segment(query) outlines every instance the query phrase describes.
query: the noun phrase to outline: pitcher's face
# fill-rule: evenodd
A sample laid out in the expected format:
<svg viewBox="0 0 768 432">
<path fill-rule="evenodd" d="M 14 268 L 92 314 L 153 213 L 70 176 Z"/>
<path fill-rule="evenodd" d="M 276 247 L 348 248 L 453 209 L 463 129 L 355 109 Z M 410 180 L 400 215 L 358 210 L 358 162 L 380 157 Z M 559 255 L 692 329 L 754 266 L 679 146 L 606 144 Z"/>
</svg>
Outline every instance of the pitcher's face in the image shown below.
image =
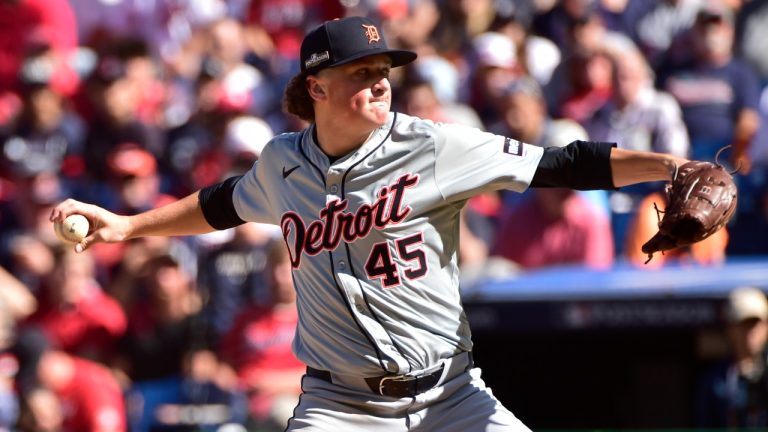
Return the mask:
<svg viewBox="0 0 768 432">
<path fill-rule="evenodd" d="M 388 78 L 391 67 L 391 61 L 388 55 L 375 55 L 344 65 L 323 70 L 316 77 L 317 85 L 321 86 L 325 99 L 321 102 L 327 105 L 329 112 L 337 118 L 341 124 L 350 125 L 364 125 L 376 127 L 383 125 L 386 121 L 391 105 L 391 86 Z"/>
</svg>

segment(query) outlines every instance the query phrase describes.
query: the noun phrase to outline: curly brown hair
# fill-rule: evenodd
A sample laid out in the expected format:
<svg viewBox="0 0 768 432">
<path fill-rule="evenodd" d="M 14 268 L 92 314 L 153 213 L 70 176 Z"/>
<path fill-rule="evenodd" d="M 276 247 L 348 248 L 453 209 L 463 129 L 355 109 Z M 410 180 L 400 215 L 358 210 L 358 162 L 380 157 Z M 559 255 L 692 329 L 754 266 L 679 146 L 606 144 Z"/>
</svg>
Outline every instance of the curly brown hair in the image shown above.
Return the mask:
<svg viewBox="0 0 768 432">
<path fill-rule="evenodd" d="M 313 101 L 306 87 L 306 79 L 309 74 L 303 73 L 299 73 L 290 80 L 286 88 L 282 103 L 283 110 L 287 113 L 294 115 L 299 118 L 308 122 L 314 122 L 315 116 Z"/>
</svg>

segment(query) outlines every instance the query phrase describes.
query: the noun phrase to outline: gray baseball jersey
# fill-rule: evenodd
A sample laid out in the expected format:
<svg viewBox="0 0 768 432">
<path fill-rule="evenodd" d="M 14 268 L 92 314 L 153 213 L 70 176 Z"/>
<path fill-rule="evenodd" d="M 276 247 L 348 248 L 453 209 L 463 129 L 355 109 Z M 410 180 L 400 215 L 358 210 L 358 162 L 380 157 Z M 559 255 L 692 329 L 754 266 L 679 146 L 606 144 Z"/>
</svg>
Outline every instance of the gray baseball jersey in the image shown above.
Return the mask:
<svg viewBox="0 0 768 432">
<path fill-rule="evenodd" d="M 358 150 L 332 162 L 313 140 L 313 126 L 301 132 L 278 135 L 265 147 L 258 162 L 236 185 L 233 204 L 242 220 L 279 224 L 290 252 L 300 317 L 293 348 L 299 359 L 315 368 L 345 375 L 377 376 L 387 372 L 403 374 L 428 368 L 442 359 L 472 349 L 470 330 L 459 299 L 457 258 L 460 211 L 468 198 L 480 192 L 505 188 L 521 192 L 529 186 L 543 152 L 540 148 L 464 126 L 435 123 L 391 112 L 388 120 Z"/>
</svg>

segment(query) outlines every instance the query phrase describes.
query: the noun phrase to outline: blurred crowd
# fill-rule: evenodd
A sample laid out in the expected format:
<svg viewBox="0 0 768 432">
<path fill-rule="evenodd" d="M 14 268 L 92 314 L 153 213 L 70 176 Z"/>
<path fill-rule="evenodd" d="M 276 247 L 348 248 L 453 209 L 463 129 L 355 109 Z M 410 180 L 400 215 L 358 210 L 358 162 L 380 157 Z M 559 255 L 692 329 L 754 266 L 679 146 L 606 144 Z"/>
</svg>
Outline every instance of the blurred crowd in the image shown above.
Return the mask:
<svg viewBox="0 0 768 432">
<path fill-rule="evenodd" d="M 304 32 L 325 20 L 348 15 L 366 15 L 379 21 L 390 46 L 415 50 L 420 56 L 414 64 L 391 71 L 394 110 L 434 121 L 462 123 L 543 147 L 564 146 L 574 140 L 611 141 L 624 148 L 656 151 L 720 163 L 738 174 L 739 206 L 732 224 L 694 247 L 656 256 L 648 264 L 639 247 L 653 235 L 664 202 L 663 184 L 647 184 L 614 191 L 582 192 L 554 189 L 480 195 L 466 203 L 459 258 L 468 275 L 507 274 L 567 264 L 602 269 L 625 264 L 651 269 L 666 265 L 718 265 L 729 257 L 768 253 L 768 0 L 0 0 L 0 336 L 0 429 L 85 431 L 156 430 L 281 430 L 298 398 L 303 367 L 289 351 L 296 318 L 289 263 L 276 227 L 253 224 L 192 238 L 147 238 L 119 244 L 100 244 L 79 255 L 56 239 L 48 217 L 52 205 L 69 196 L 126 215 L 159 206 L 250 168 L 271 136 L 307 126 L 282 111 L 282 90 L 298 69 L 298 53 Z"/>
</svg>

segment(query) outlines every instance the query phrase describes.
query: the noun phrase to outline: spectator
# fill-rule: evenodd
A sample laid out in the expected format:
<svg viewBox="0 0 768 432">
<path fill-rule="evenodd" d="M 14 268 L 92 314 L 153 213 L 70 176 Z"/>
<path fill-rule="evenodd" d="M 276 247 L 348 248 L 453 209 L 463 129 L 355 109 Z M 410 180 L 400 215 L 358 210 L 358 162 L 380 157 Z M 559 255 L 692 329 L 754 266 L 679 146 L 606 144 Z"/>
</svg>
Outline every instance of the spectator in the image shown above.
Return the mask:
<svg viewBox="0 0 768 432">
<path fill-rule="evenodd" d="M 688 54 L 682 51 L 689 48 L 675 42 L 693 26 L 698 12 L 702 5 L 704 0 L 661 0 L 653 2 L 646 2 L 653 4 L 650 10 L 634 22 L 634 27 L 632 31 L 640 48 L 653 68 L 656 69 L 668 63 L 676 63 Z"/>
<path fill-rule="evenodd" d="M 544 147 L 551 147 L 554 136 L 551 129 L 552 120 L 549 116 L 541 88 L 535 80 L 529 77 L 522 77 L 509 83 L 503 90 L 500 96 L 501 121 L 490 126 L 489 131 L 525 142 Z"/>
<path fill-rule="evenodd" d="M 768 184 L 766 177 L 767 164 L 755 165 L 749 176 L 737 177 L 739 184 L 739 206 L 733 222 L 728 226 L 730 237 L 727 252 L 729 256 L 758 256 L 768 254 Z"/>
<path fill-rule="evenodd" d="M 383 18 L 384 33 L 394 41 L 389 45 L 400 46 L 416 50 L 421 56 L 430 53 L 436 54 L 436 47 L 430 41 L 430 37 L 441 17 L 440 5 L 434 0 L 415 0 L 417 1 L 404 2 L 392 1 L 378 2 L 382 9 L 392 5 L 394 9 L 404 10 L 405 14 L 380 10 L 375 12 Z M 352 9 L 350 15 L 368 15 L 365 13 L 358 13 Z M 397 6 L 406 6 L 400 8 Z"/>
<path fill-rule="evenodd" d="M 494 2 L 490 0 L 467 1 L 459 0 L 447 0 L 441 4 L 439 17 L 430 38 L 438 53 L 451 60 L 457 60 L 470 48 L 474 39 L 488 30 L 496 14 Z"/>
<path fill-rule="evenodd" d="M 26 321 L 26 325 L 38 326 L 55 348 L 77 356 L 104 362 L 113 351 L 117 340 L 124 334 L 127 325 L 125 314 L 116 301 L 103 292 L 95 277 L 95 270 L 93 258 L 90 253 L 76 254 L 68 244 L 56 248 L 54 253 L 55 261 L 53 272 L 46 280 L 44 289 L 40 296 L 40 305 L 37 311 Z"/>
<path fill-rule="evenodd" d="M 125 423 L 126 415 L 122 392 L 116 380 L 103 365 L 87 360 L 78 358 L 60 351 L 51 350 L 42 355 L 38 368 L 39 379 L 44 388 L 49 389 L 60 402 L 62 417 L 62 431 L 126 431 Z"/>
<path fill-rule="evenodd" d="M 483 122 L 487 126 L 498 120 L 500 97 L 504 88 L 515 79 L 520 76 L 521 71 L 516 56 L 516 47 L 510 38 L 506 35 L 494 32 L 485 32 L 472 40 L 472 49 L 470 56 L 476 57 L 468 62 L 474 66 L 475 71 L 471 77 L 472 91 L 469 104 L 478 114 Z"/>
<path fill-rule="evenodd" d="M 34 331 L 23 336 L 24 344 L 16 348 L 21 360 L 20 376 L 25 378 L 20 384 L 23 399 L 20 425 L 23 430 L 36 430 L 72 432 L 79 431 L 110 432 L 126 431 L 126 413 L 121 390 L 113 375 L 103 365 L 50 348 L 46 339 Z"/>
<path fill-rule="evenodd" d="M 431 81 L 418 77 L 405 80 L 401 89 L 399 103 L 402 107 L 402 112 L 437 122 L 457 123 L 483 128 L 483 124 L 473 109 L 467 105 L 456 103 L 446 103 L 441 101 L 436 92 Z"/>
<path fill-rule="evenodd" d="M 212 333 L 202 312 L 202 298 L 196 290 L 194 281 L 174 256 L 165 251 L 148 259 L 139 271 L 135 288 L 141 296 L 133 305 L 129 313 L 129 328 L 119 347 L 113 366 L 128 393 L 131 429 L 139 431 L 154 428 L 188 428 L 197 421 L 202 426 L 221 423 L 238 418 L 237 393 L 230 390 L 234 387 L 234 379 L 223 373 L 217 357 L 211 350 L 213 344 Z M 183 413 L 186 405 L 200 405 L 201 413 L 208 412 L 214 417 L 196 418 Z M 212 405 L 224 406 L 217 411 Z"/>
<path fill-rule="evenodd" d="M 17 233 L 10 236 L 8 248 L 8 267 L 9 271 L 35 294 L 38 294 L 45 278 L 53 270 L 54 264 L 54 258 L 51 248 L 47 242 L 41 240 L 39 236 L 33 233 Z"/>
<path fill-rule="evenodd" d="M 55 237 L 48 222 L 46 224 L 44 214 L 50 209 L 50 205 L 67 193 L 63 179 L 58 175 L 58 171 L 60 159 L 56 158 L 56 152 L 44 156 L 31 154 L 19 160 L 12 164 L 9 178 L 13 186 L 8 190 L 4 201 L 0 202 L 2 213 L 0 224 L 2 231 L 1 237 L 7 240 L 12 238 L 14 234 L 36 234 L 40 239 L 54 241 Z M 36 160 L 32 161 L 35 156 L 39 156 Z M 25 145 L 20 143 L 20 148 Z"/>
<path fill-rule="evenodd" d="M 20 415 L 16 426 L 23 431 L 30 431 L 51 432 L 63 430 L 63 411 L 61 402 L 53 392 L 47 389 L 39 387 L 30 390 L 25 393 L 22 403 Z"/>
<path fill-rule="evenodd" d="M 736 215 L 737 223 L 732 228 L 732 240 L 729 246 L 729 255 L 765 254 L 768 235 L 762 234 L 768 232 L 768 83 L 768 50 L 766 46 L 768 40 L 765 36 L 765 29 L 768 24 L 768 1 L 757 0 L 744 3 L 735 25 L 737 54 L 755 68 L 760 80 L 762 89 L 759 102 L 760 126 L 750 145 L 749 156 L 753 163 L 753 168 L 748 177 L 740 177 L 740 212 Z"/>
<path fill-rule="evenodd" d="M 570 90 L 559 103 L 556 112 L 558 117 L 567 118 L 585 125 L 595 114 L 597 110 L 611 99 L 613 91 L 613 73 L 609 56 L 601 50 L 591 52 L 585 52 L 572 55 L 567 61 L 568 75 L 570 79 L 569 86 Z"/>
<path fill-rule="evenodd" d="M 703 375 L 696 397 L 696 426 L 708 428 L 748 429 L 753 430 L 768 428 L 768 378 L 766 358 L 766 343 L 768 339 L 768 305 L 764 292 L 752 287 L 736 288 L 730 293 L 726 307 L 727 335 L 731 350 L 730 357 L 713 366 Z"/>
<path fill-rule="evenodd" d="M 19 78 L 19 92 L 22 103 L 22 108 L 18 116 L 8 128 L 6 133 L 0 134 L 2 149 L 0 156 L 0 176 L 12 176 L 12 172 L 22 166 L 29 172 L 48 170 L 58 173 L 66 178 L 73 178 L 83 174 L 84 166 L 82 162 L 83 144 L 85 131 L 83 122 L 69 106 L 64 90 L 59 88 L 62 84 L 57 84 L 57 76 L 61 74 L 61 67 L 55 63 L 50 50 L 28 57 L 23 64 Z"/>
<path fill-rule="evenodd" d="M 566 26 L 568 37 L 566 41 L 558 45 L 562 53 L 561 62 L 556 66 L 548 83 L 544 88 L 548 108 L 553 116 L 560 117 L 562 110 L 561 106 L 566 99 L 581 95 L 591 90 L 601 90 L 606 83 L 605 78 L 606 67 L 598 68 L 606 64 L 602 59 L 602 52 L 608 47 L 620 47 L 631 46 L 631 40 L 625 35 L 607 28 L 598 10 L 591 6 L 580 15 L 576 15 L 569 19 Z M 570 76 L 575 72 L 582 73 L 580 77 Z M 584 2 L 584 0 L 576 0 L 568 3 Z M 573 88 L 581 82 L 581 88 Z M 587 66 L 594 66 L 589 71 Z M 592 93 L 597 96 L 602 93 Z"/>
<path fill-rule="evenodd" d="M 115 38 L 137 38 L 143 41 L 150 49 L 153 57 L 168 61 L 172 60 L 195 33 L 199 33 L 200 28 L 215 20 L 223 17 L 226 12 L 225 0 L 201 0 L 181 2 L 170 0 L 140 1 L 113 1 L 69 0 L 75 15 L 81 45 L 98 47 Z"/>
<path fill-rule="evenodd" d="M 184 194 L 197 187 L 218 181 L 229 169 L 230 158 L 226 151 L 224 142 L 229 124 L 239 118 L 248 117 L 247 108 L 253 96 L 248 92 L 228 93 L 224 85 L 225 75 L 214 69 L 204 68 L 194 84 L 196 88 L 194 112 L 185 122 L 169 129 L 167 133 L 167 144 L 163 160 L 170 169 L 172 187 L 175 195 Z M 242 70 L 246 74 L 257 71 L 246 64 Z M 266 127 L 267 131 L 271 132 L 271 127 Z M 261 135 L 258 140 L 265 139 Z"/>
<path fill-rule="evenodd" d="M 292 354 L 291 345 L 298 320 L 295 300 L 296 296 L 292 279 L 290 257 L 282 241 L 274 241 L 268 249 L 266 277 L 270 292 L 269 304 L 253 304 L 238 315 L 232 328 L 222 340 L 221 351 L 223 358 L 233 366 L 250 400 L 249 412 L 257 427 L 284 430 L 301 393 L 301 379 L 307 367 Z"/>
<path fill-rule="evenodd" d="M 24 319 L 34 312 L 37 306 L 36 299 L 22 283 L 0 266 L 0 430 L 13 430 L 18 418 L 19 410 L 18 392 L 15 381 L 20 366 L 19 359 L 15 354 L 13 348 L 17 340 L 17 322 Z"/>
<path fill-rule="evenodd" d="M 236 386 L 234 377 L 222 378 L 222 369 L 215 354 L 207 350 L 193 350 L 184 357 L 181 376 L 134 383 L 126 393 L 126 404 L 129 412 L 128 421 L 130 430 L 135 432 L 152 431 L 217 431 L 226 430 L 227 425 L 239 431 L 244 429 L 235 425 L 245 425 L 247 413 L 246 400 L 239 391 L 230 389 Z"/>
<path fill-rule="evenodd" d="M 577 193 L 560 189 L 539 189 L 527 200 L 503 218 L 503 222 L 496 235 L 496 241 L 491 254 L 504 257 L 525 269 L 534 269 L 551 266 L 566 265 L 581 265 L 598 269 L 607 269 L 613 264 L 613 244 L 609 221 L 604 215 L 597 212 L 590 202 Z"/>
<path fill-rule="evenodd" d="M 232 229 L 234 235 L 232 239 L 215 248 L 203 256 L 200 263 L 200 289 L 206 296 L 205 312 L 218 336 L 227 333 L 239 312 L 248 304 L 256 304 L 263 305 L 269 302 L 269 291 L 265 276 L 268 246 L 278 233 L 271 226 L 255 224 L 245 224 Z"/>
<path fill-rule="evenodd" d="M 230 160 L 229 168 L 228 172 L 225 176 L 245 173 L 259 157 L 264 146 L 274 135 L 272 128 L 261 118 L 249 116 L 241 116 L 233 119 L 226 125 L 223 141 L 224 150 Z"/>
<path fill-rule="evenodd" d="M 113 200 L 109 207 L 119 212 L 129 212 L 137 210 L 146 210 L 157 207 L 174 200 L 172 196 L 161 193 L 161 180 L 156 158 L 149 152 L 141 148 L 134 143 L 127 142 L 119 145 L 107 156 L 106 165 L 109 171 L 108 179 L 111 183 L 111 187 L 102 201 L 108 203 Z"/>
<path fill-rule="evenodd" d="M 284 84 L 295 71 L 295 59 L 299 57 L 300 46 L 304 32 L 318 25 L 324 21 L 343 17 L 346 11 L 342 1 L 336 0 L 250 0 L 245 19 L 246 30 L 251 46 L 261 61 L 270 65 L 276 79 L 280 84 Z"/>
<path fill-rule="evenodd" d="M 93 73 L 86 82 L 85 89 L 89 106 L 85 108 L 88 131 L 85 148 L 86 162 L 93 180 L 102 181 L 107 178 L 107 157 L 118 145 L 130 142 L 150 152 L 156 157 L 162 154 L 164 145 L 161 140 L 162 136 L 160 130 L 154 125 L 146 122 L 141 118 L 140 105 L 142 97 L 138 80 L 128 76 L 128 62 L 117 56 L 110 55 L 101 57 Z"/>
<path fill-rule="evenodd" d="M 555 68 L 561 62 L 561 53 L 559 48 L 549 39 L 531 33 L 528 22 L 520 15 L 517 7 L 508 14 L 498 13 L 490 28 L 491 31 L 507 35 L 513 42 L 516 49 L 516 56 L 524 74 L 532 76 L 540 85 L 545 86 L 549 81 Z"/>
<path fill-rule="evenodd" d="M 611 12 L 603 6 L 601 0 L 560 0 L 553 8 L 535 17 L 532 23 L 534 32 L 552 41 L 559 47 L 567 47 L 572 41 L 572 35 L 569 31 L 569 27 L 575 22 L 581 21 L 588 17 L 593 17 L 600 22 L 600 26 L 614 32 L 624 32 L 625 28 L 611 20 Z M 613 24 L 609 28 L 608 24 Z"/>
<path fill-rule="evenodd" d="M 6 318 L 10 318 L 10 322 L 14 324 L 18 321 L 26 318 L 37 310 L 37 301 L 28 288 L 4 268 L 0 265 L 0 303 L 3 310 L 2 316 L 5 324 L 9 322 Z M 12 341 L 13 331 L 6 330 L 1 332 L 3 337 L 0 337 L 0 347 L 8 347 Z"/>
<path fill-rule="evenodd" d="M 225 172 L 226 159 L 217 148 L 221 143 L 223 133 L 229 121 L 243 113 L 237 112 L 229 112 L 219 109 L 218 103 L 214 101 L 208 103 L 213 96 L 218 100 L 219 90 L 208 91 L 216 84 L 209 86 L 206 80 L 197 82 L 197 101 L 191 116 L 178 126 L 170 127 L 166 130 L 166 139 L 167 145 L 162 160 L 164 165 L 169 166 L 169 176 L 170 188 L 176 196 L 182 195 L 192 189 L 200 181 L 209 181 Z"/>
<path fill-rule="evenodd" d="M 288 58 L 298 57 L 298 50 L 305 30 L 326 20 L 343 17 L 344 9 L 341 2 L 335 0 L 328 2 L 313 0 L 301 0 L 289 2 L 274 0 L 252 0 L 250 4 L 247 20 L 248 24 L 257 25 L 263 27 L 272 39 L 278 55 Z"/>
<path fill-rule="evenodd" d="M 196 275 L 197 257 L 196 253 L 184 239 L 178 238 L 148 237 L 130 240 L 120 252 L 121 258 L 116 266 L 109 274 L 109 281 L 105 287 L 110 296 L 116 299 L 125 311 L 131 311 L 137 301 L 141 301 L 147 294 L 137 286 L 137 279 L 146 263 L 158 255 L 169 254 L 175 257 L 183 268 L 185 273 L 191 275 Z"/>
<path fill-rule="evenodd" d="M 558 146 L 564 146 L 577 137 L 588 139 L 586 134 L 580 126 L 571 121 L 554 120 L 550 118 L 542 92 L 536 81 L 528 76 L 512 82 L 503 92 L 502 115 L 503 120 L 490 128 L 491 132 L 543 147 Z M 579 192 L 595 202 L 601 210 L 606 208 L 604 191 Z M 523 198 L 517 194 L 504 194 L 504 205 L 508 208 L 514 206 L 515 202 Z M 499 220 L 497 213 L 494 220 Z M 493 235 L 487 239 L 494 239 Z"/>
<path fill-rule="evenodd" d="M 439 55 L 431 53 L 425 53 L 418 58 L 411 65 L 407 65 L 403 72 L 403 77 L 400 86 L 405 86 L 411 81 L 426 81 L 431 85 L 436 96 L 441 103 L 446 104 L 461 104 L 461 76 L 458 68 L 447 59 Z"/>
<path fill-rule="evenodd" d="M 266 260 L 266 247 L 276 234 L 272 226 L 253 224 L 252 226 L 240 226 L 230 230 L 231 236 L 206 247 L 198 264 L 200 271 L 198 279 L 201 291 L 206 298 L 205 313 L 217 336 L 224 334 L 230 327 L 235 317 L 245 304 L 253 303 L 264 303 L 268 297 L 263 271 Z M 271 128 L 259 117 L 241 116 L 233 119 L 227 125 L 223 142 L 223 150 L 229 160 L 227 172 L 221 177 L 241 174 L 247 171 L 260 156 L 262 148 L 274 136 Z M 210 241 L 210 235 L 201 237 L 202 242 Z"/>
<path fill-rule="evenodd" d="M 88 184 L 88 193 L 96 198 L 106 206 L 118 212 L 128 212 L 134 209 L 151 209 L 175 200 L 173 196 L 161 192 L 162 180 L 157 160 L 150 152 L 131 142 L 126 142 L 117 145 L 107 154 L 105 164 L 106 177 L 104 183 Z M 111 276 L 125 257 L 125 245 L 105 244 L 93 249 L 94 257 L 100 270 L 107 273 Z"/>
<path fill-rule="evenodd" d="M 16 89 L 18 74 L 22 63 L 27 54 L 27 50 L 37 46 L 50 46 L 54 52 L 54 56 L 60 58 L 66 58 L 76 46 L 77 38 L 75 20 L 68 1 L 64 0 L 1 0 L 0 5 L 0 94 Z"/>
<path fill-rule="evenodd" d="M 611 60 L 613 72 L 612 97 L 591 116 L 587 118 L 585 126 L 591 139 L 598 141 L 615 142 L 621 147 L 636 150 L 668 153 L 681 157 L 687 157 L 689 152 L 689 140 L 679 105 L 672 96 L 653 87 L 652 72 L 639 50 L 632 46 L 610 49 L 606 52 Z M 610 200 L 611 220 L 614 233 L 616 253 L 625 253 L 634 258 L 640 258 L 639 246 L 635 240 L 625 247 L 624 242 L 631 220 L 638 211 L 638 204 L 650 193 L 660 190 L 662 185 L 658 183 L 648 183 L 640 185 L 634 185 L 610 192 Z M 647 202 L 641 213 L 652 211 Z M 652 219 L 646 219 L 650 225 Z"/>
<path fill-rule="evenodd" d="M 151 49 L 145 41 L 136 37 L 128 37 L 118 38 L 113 36 L 101 41 L 98 48 L 104 58 L 114 58 L 123 64 L 125 80 L 131 83 L 131 86 L 137 97 L 136 105 L 137 119 L 142 123 L 153 126 L 163 126 L 165 121 L 162 110 L 169 96 L 165 85 L 160 79 L 161 67 L 151 53 Z"/>
<path fill-rule="evenodd" d="M 611 50 L 607 52 L 613 68 L 613 97 L 587 120 L 585 126 L 591 139 L 618 143 L 621 147 L 636 150 L 668 153 L 681 157 L 688 157 L 689 142 L 679 105 L 672 96 L 653 87 L 652 71 L 642 55 L 636 48 Z"/>
<path fill-rule="evenodd" d="M 733 12 L 722 3 L 710 2 L 697 13 L 695 24 L 690 33 L 691 48 L 695 57 L 690 62 L 662 73 L 661 86 L 676 98 L 681 107 L 691 141 L 692 159 L 712 160 L 719 149 L 726 145 L 732 145 L 731 160 L 734 167 L 739 167 L 742 173 L 750 172 L 749 146 L 759 126 L 758 103 L 759 88 L 754 71 L 741 60 L 734 58 L 732 45 L 734 35 Z"/>
<path fill-rule="evenodd" d="M 530 191 L 522 202 L 502 213 L 501 221 L 495 235 L 491 255 L 503 257 L 525 269 L 536 269 L 549 266 L 568 265 L 581 265 L 596 269 L 607 269 L 612 265 L 614 253 L 613 239 L 609 219 L 605 213 L 598 210 L 586 196 L 571 190 L 555 188 L 539 188 Z M 587 139 L 586 132 L 577 124 L 569 120 L 556 120 L 552 127 L 554 139 L 550 141 L 551 145 L 565 146 L 569 143 L 559 137 L 566 136 L 575 138 Z M 559 129 L 566 129 L 568 133 L 562 133 Z"/>
<path fill-rule="evenodd" d="M 136 276 L 134 289 L 140 294 L 139 299 L 128 312 L 129 321 L 128 330 L 119 344 L 114 367 L 126 383 L 182 376 L 183 364 L 186 355 L 196 349 L 204 349 L 211 345 L 210 332 L 206 323 L 200 313 L 202 306 L 202 300 L 195 288 L 195 282 L 180 264 L 177 259 L 165 250 L 146 261 Z"/>
<path fill-rule="evenodd" d="M 205 70 L 215 81 L 221 93 L 219 103 L 237 110 L 261 116 L 268 114 L 279 107 L 279 98 L 273 94 L 274 90 L 266 81 L 266 76 L 258 69 L 246 63 L 245 59 L 248 51 L 244 38 L 244 30 L 242 24 L 236 20 L 228 18 L 212 23 L 209 30 L 210 42 L 202 65 Z"/>
<path fill-rule="evenodd" d="M 764 30 L 768 24 L 768 2 L 764 0 L 755 0 L 751 1 L 746 1 L 737 16 L 737 20 L 735 24 L 735 48 L 738 56 L 743 58 L 753 66 L 760 77 L 763 85 L 768 84 L 768 41 L 764 36 Z"/>
<path fill-rule="evenodd" d="M 34 292 L 38 289 L 43 279 L 52 269 L 53 257 L 48 246 L 59 242 L 44 215 L 50 212 L 52 203 L 61 198 L 65 193 L 61 178 L 57 174 L 55 170 L 49 167 L 40 170 L 39 161 L 30 163 L 25 159 L 13 167 L 13 188 L 9 193 L 6 202 L 0 202 L 0 257 L 9 270 Z"/>
</svg>

